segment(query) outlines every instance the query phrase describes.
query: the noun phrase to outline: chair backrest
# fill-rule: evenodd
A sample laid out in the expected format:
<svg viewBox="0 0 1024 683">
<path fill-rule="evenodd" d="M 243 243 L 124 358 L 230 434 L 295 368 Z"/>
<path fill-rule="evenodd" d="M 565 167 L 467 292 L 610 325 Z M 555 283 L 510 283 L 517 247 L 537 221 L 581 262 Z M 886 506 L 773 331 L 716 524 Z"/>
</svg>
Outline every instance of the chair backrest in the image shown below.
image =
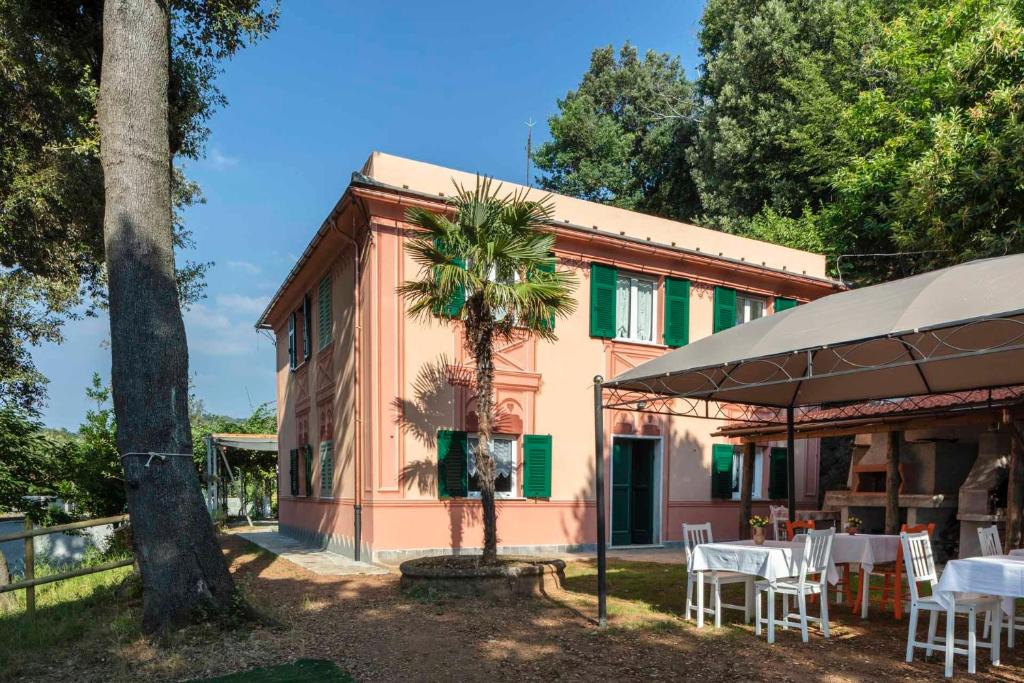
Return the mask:
<svg viewBox="0 0 1024 683">
<path fill-rule="evenodd" d="M 694 524 L 682 523 L 684 547 L 687 564 L 689 565 L 693 549 L 698 545 L 705 543 L 713 543 L 713 536 L 711 524 L 709 523 Z"/>
<path fill-rule="evenodd" d="M 792 541 L 797 533 L 813 531 L 815 528 L 815 522 L 812 520 L 799 520 L 795 521 L 786 521 L 785 525 L 787 540 Z"/>
<path fill-rule="evenodd" d="M 1000 540 L 998 528 L 995 524 L 989 527 L 978 528 L 977 532 L 979 537 L 982 555 L 987 556 L 998 555 L 1002 554 L 1002 544 Z"/>
<path fill-rule="evenodd" d="M 933 590 L 938 578 L 931 545 L 930 535 L 925 531 L 910 533 L 902 530 L 900 534 L 901 548 L 912 599 L 916 601 L 919 597 L 918 590 L 918 583 L 928 583 Z"/>
<path fill-rule="evenodd" d="M 806 583 L 807 574 L 819 574 L 818 578 L 815 582 L 823 585 L 827 579 L 827 572 L 830 562 L 835 530 L 831 528 L 819 531 L 812 529 L 807 531 L 803 549 L 803 559 L 800 569 L 799 582 L 802 584 Z"/>
<path fill-rule="evenodd" d="M 933 535 L 935 530 L 935 522 L 915 525 L 909 526 L 905 523 L 901 525 L 901 533 L 905 532 L 911 534 L 926 532 L 930 539 Z M 902 545 L 898 549 L 896 561 L 897 565 L 903 562 L 904 551 Z"/>
<path fill-rule="evenodd" d="M 769 505 L 769 519 L 772 525 L 774 534 L 774 540 L 782 540 L 782 533 L 784 529 L 784 524 L 788 519 L 788 508 L 785 506 L 775 506 Z"/>
</svg>

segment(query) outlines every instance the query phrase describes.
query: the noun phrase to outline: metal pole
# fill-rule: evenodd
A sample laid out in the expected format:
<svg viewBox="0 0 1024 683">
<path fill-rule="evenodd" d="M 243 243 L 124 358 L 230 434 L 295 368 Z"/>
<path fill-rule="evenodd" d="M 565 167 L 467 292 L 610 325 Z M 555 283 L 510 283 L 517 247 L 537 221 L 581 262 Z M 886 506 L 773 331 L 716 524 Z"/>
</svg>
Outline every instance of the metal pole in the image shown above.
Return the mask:
<svg viewBox="0 0 1024 683">
<path fill-rule="evenodd" d="M 600 627 L 607 626 L 606 551 L 606 539 L 604 461 L 604 449 L 603 402 L 602 389 L 603 377 L 597 374 L 594 378 L 595 455 L 595 480 L 597 552 L 598 584 L 598 622 Z"/>
<path fill-rule="evenodd" d="M 794 408 L 791 406 L 787 408 L 787 483 L 789 518 L 790 521 L 796 521 L 796 496 L 795 473 L 795 443 L 794 420 Z"/>
</svg>

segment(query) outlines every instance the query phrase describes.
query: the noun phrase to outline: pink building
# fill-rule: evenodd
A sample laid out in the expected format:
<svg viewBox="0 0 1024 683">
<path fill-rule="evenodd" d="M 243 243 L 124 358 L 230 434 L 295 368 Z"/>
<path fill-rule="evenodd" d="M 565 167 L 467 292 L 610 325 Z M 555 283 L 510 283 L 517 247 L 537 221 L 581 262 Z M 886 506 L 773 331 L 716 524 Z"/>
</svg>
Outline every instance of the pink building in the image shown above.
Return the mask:
<svg viewBox="0 0 1024 683">
<path fill-rule="evenodd" d="M 411 205 L 442 211 L 453 181 L 472 186 L 474 175 L 375 152 L 352 180 L 257 323 L 277 336 L 277 408 L 280 449 L 279 511 L 281 531 L 366 559 L 393 560 L 412 555 L 480 548 L 483 529 L 467 447 L 473 445 L 476 419 L 462 334 L 452 323 L 411 321 L 395 287 L 419 273 L 403 247 L 410 229 L 403 216 Z M 582 548 L 596 544 L 594 524 L 592 377 L 610 377 L 689 341 L 834 291 L 822 256 L 572 198 L 554 196 L 558 267 L 577 272 L 579 307 L 573 317 L 556 322 L 557 343 L 524 337 L 497 349 L 495 382 L 501 431 L 492 447 L 499 466 L 499 545 L 505 550 Z M 679 542 L 683 521 L 711 521 L 721 539 L 738 536 L 740 448 L 709 436 L 721 422 L 610 410 L 606 415 L 609 482 L 609 541 L 613 546 Z M 755 463 L 755 511 L 766 512 L 769 500 L 787 498 L 784 442 L 759 445 Z M 797 442 L 795 495 L 802 506 L 815 506 L 818 495 L 818 441 Z M 521 187 L 505 182 L 509 193 Z"/>
</svg>

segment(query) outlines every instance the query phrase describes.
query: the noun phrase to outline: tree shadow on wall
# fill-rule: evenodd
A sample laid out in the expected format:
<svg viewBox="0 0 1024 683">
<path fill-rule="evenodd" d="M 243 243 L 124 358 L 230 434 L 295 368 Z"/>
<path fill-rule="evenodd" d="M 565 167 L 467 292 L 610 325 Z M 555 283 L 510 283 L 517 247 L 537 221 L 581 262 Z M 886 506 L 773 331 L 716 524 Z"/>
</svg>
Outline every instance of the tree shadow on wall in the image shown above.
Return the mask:
<svg viewBox="0 0 1024 683">
<path fill-rule="evenodd" d="M 452 418 L 459 406 L 455 406 L 455 386 L 471 386 L 471 373 L 442 354 L 436 359 L 422 366 L 413 383 L 412 397 L 397 397 L 392 401 L 393 419 L 403 433 L 412 436 L 429 453 L 436 453 L 438 429 L 453 428 Z M 465 543 L 465 528 L 471 524 L 478 524 L 481 518 L 480 504 L 476 499 L 441 499 L 449 517 L 450 545 L 456 555 Z M 428 457 L 406 463 L 400 474 L 402 483 L 406 490 L 415 490 L 421 495 L 438 495 L 438 465 L 436 457 Z"/>
</svg>

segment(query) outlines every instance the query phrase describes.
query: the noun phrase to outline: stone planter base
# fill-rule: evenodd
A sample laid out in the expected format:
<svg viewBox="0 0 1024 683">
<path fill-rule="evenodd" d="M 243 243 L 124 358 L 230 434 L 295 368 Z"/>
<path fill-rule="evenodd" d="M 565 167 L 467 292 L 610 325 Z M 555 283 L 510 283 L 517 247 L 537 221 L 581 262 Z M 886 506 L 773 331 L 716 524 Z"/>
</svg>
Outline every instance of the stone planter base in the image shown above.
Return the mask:
<svg viewBox="0 0 1024 683">
<path fill-rule="evenodd" d="M 510 600 L 541 597 L 563 588 L 565 564 L 563 560 L 513 556 L 499 556 L 499 565 L 479 566 L 479 556 L 436 556 L 410 560 L 400 564 L 401 578 L 400 585 L 403 593 L 418 596 L 435 596 L 480 597 L 498 600 Z"/>
</svg>

